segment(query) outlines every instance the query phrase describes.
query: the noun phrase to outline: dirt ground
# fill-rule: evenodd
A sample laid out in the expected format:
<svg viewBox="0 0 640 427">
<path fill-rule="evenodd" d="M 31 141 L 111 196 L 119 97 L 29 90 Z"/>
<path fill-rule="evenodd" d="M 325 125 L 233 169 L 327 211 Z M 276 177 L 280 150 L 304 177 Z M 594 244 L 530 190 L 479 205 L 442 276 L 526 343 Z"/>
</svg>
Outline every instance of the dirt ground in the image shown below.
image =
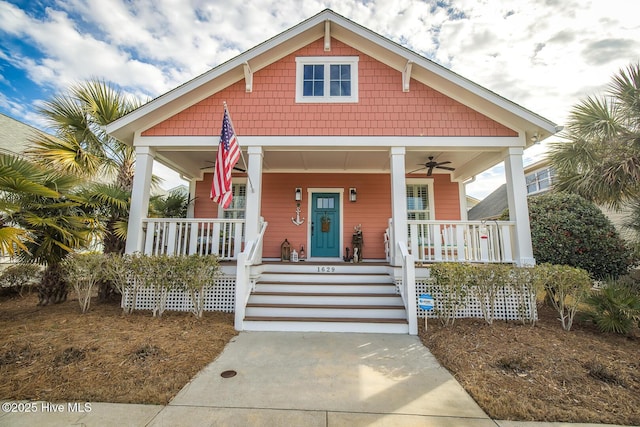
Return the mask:
<svg viewBox="0 0 640 427">
<path fill-rule="evenodd" d="M 555 313 L 546 306 L 539 310 L 540 322 L 534 327 L 511 322 L 495 322 L 490 326 L 480 319 L 458 319 L 452 327 L 442 328 L 435 319 L 430 319 L 427 332 L 422 328 L 419 335 L 432 353 L 456 378 L 486 412 L 494 419 L 603 423 L 627 425 L 640 425 L 640 333 L 637 329 L 629 336 L 599 333 L 592 325 L 576 324 L 569 333 L 562 329 Z"/>
<path fill-rule="evenodd" d="M 33 294 L 23 298 L 0 298 L 0 399 L 23 399 L 67 402 L 71 401 L 118 402 L 156 404 L 165 404 L 200 370 L 217 357 L 229 340 L 235 335 L 232 314 L 207 313 L 199 320 L 189 313 L 166 312 L 162 318 L 153 318 L 149 312 L 138 312 L 125 316 L 118 304 L 92 304 L 89 314 L 81 314 L 77 300 L 70 300 L 61 304 L 45 307 L 37 307 L 37 296 Z"/>
<path fill-rule="evenodd" d="M 0 399 L 22 399 L 56 401 L 87 401 L 165 404 L 200 370 L 217 357 L 229 340 L 236 335 L 231 314 L 206 313 L 200 321 L 188 313 L 167 312 L 161 319 L 155 319 L 146 311 L 124 316 L 118 304 L 94 304 L 88 314 L 82 315 L 76 300 L 50 307 L 37 307 L 35 294 L 22 298 L 0 297 Z M 564 332 L 552 311 L 541 309 L 539 323 L 534 327 L 511 322 L 496 322 L 490 327 L 480 320 L 457 320 L 453 327 L 442 328 L 435 319 L 430 321 L 428 332 L 420 331 L 422 340 L 432 353 L 458 380 L 488 414 L 496 419 L 608 423 L 640 426 L 640 333 L 637 329 L 628 337 L 598 333 L 592 326 L 577 324 L 571 332 Z"/>
</svg>

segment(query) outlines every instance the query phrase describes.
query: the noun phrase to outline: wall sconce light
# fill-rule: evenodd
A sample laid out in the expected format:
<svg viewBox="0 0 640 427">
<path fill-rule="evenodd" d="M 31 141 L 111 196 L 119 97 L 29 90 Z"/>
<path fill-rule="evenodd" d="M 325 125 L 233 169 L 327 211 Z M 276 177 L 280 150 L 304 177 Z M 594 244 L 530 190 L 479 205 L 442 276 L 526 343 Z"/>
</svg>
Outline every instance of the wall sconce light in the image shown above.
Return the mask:
<svg viewBox="0 0 640 427">
<path fill-rule="evenodd" d="M 299 187 L 295 189 L 295 201 L 300 202 L 298 201 L 302 201 L 302 188 Z"/>
<path fill-rule="evenodd" d="M 355 202 L 357 199 L 357 195 L 356 188 L 353 188 L 353 187 L 349 189 L 349 199 L 351 202 Z"/>
</svg>

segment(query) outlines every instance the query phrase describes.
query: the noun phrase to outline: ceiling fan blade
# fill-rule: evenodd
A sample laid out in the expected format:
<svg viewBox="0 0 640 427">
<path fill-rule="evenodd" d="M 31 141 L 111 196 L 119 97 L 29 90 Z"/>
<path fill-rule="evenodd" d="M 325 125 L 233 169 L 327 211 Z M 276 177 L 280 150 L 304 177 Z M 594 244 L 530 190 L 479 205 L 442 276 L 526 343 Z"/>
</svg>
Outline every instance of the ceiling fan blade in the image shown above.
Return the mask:
<svg viewBox="0 0 640 427">
<path fill-rule="evenodd" d="M 427 172 L 427 176 L 432 176 L 433 171 L 433 167 L 429 167 Z"/>
<path fill-rule="evenodd" d="M 436 166 L 436 168 L 452 171 L 455 171 L 455 168 L 443 166 Z"/>
<path fill-rule="evenodd" d="M 444 164 L 449 164 L 452 162 L 450 161 L 443 161 L 445 162 L 441 162 L 437 163 L 437 166 L 446 165 Z"/>
<path fill-rule="evenodd" d="M 211 164 L 211 166 L 201 167 L 200 170 L 215 168 L 215 162 L 206 160 L 204 161 Z M 239 167 L 235 166 L 234 165 L 233 170 L 243 173 L 246 173 L 246 169 L 243 169 Z"/>
<path fill-rule="evenodd" d="M 424 165 L 422 165 L 423 167 L 416 169 L 410 172 L 407 172 L 410 174 L 416 172 L 420 170 L 425 169 Z"/>
</svg>

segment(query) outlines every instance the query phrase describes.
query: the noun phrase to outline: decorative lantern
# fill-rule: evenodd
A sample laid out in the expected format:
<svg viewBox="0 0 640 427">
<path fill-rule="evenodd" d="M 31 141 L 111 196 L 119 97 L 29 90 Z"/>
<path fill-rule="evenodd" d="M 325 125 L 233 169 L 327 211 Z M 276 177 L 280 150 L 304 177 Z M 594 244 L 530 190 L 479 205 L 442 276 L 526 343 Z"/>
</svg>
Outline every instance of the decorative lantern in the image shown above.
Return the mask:
<svg viewBox="0 0 640 427">
<path fill-rule="evenodd" d="M 291 257 L 291 246 L 287 239 L 285 239 L 285 240 L 281 245 L 281 261 L 290 261 Z"/>
<path fill-rule="evenodd" d="M 297 262 L 299 261 L 299 257 L 297 252 L 294 248 L 291 253 L 291 262 Z"/>
</svg>

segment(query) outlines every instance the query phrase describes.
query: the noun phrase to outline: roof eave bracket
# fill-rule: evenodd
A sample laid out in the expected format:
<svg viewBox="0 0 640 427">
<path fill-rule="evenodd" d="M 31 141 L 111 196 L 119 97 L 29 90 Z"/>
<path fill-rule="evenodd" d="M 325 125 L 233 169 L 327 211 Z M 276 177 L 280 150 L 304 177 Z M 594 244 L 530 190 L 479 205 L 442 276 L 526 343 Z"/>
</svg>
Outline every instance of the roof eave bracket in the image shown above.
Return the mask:
<svg viewBox="0 0 640 427">
<path fill-rule="evenodd" d="M 246 92 L 248 93 L 252 92 L 253 80 L 253 73 L 250 67 L 248 62 L 244 62 L 243 66 L 244 70 L 244 74 L 246 87 Z"/>
<path fill-rule="evenodd" d="M 413 62 L 410 60 L 408 60 L 402 73 L 402 82 L 403 92 L 409 92 L 410 88 L 410 83 L 412 67 Z"/>
<path fill-rule="evenodd" d="M 331 42 L 330 25 L 330 21 L 326 19 L 325 23 L 324 40 L 324 51 L 331 51 Z"/>
</svg>

